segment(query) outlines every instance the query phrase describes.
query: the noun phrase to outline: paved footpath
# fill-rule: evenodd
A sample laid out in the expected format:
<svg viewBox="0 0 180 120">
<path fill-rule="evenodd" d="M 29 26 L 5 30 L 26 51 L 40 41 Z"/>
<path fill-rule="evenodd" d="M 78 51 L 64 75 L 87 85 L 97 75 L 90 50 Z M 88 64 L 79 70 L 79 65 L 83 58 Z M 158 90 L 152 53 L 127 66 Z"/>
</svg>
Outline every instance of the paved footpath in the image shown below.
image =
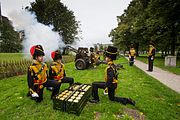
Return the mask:
<svg viewBox="0 0 180 120">
<path fill-rule="evenodd" d="M 160 81 L 160 82 L 164 84 L 173 90 L 179 93 L 180 93 L 180 75 L 177 75 L 163 70 L 159 68 L 154 66 L 153 68 L 153 72 L 150 72 L 146 71 L 148 67 L 148 65 L 138 60 L 137 61 L 136 59 L 134 64 L 139 68 L 149 75 Z"/>
</svg>

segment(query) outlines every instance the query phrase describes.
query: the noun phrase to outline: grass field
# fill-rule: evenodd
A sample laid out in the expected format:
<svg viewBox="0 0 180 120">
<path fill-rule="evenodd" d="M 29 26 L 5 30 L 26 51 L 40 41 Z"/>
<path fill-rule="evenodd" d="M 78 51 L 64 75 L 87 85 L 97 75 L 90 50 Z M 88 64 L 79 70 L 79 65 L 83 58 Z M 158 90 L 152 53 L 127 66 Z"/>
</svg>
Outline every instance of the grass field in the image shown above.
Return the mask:
<svg viewBox="0 0 180 120">
<path fill-rule="evenodd" d="M 21 60 L 23 57 L 23 53 L 0 53 L 0 59 L 1 61 L 14 60 Z"/>
<path fill-rule="evenodd" d="M 11 61 L 9 62 L 14 61 L 19 61 L 24 59 L 31 60 L 31 59 L 28 58 L 28 59 L 27 58 L 27 54 L 25 58 L 25 55 L 22 53 L 0 53 L 0 61 L 7 61 L 5 62 Z M 67 56 L 63 56 L 63 60 L 66 64 L 67 63 L 74 61 L 74 57 L 72 56 L 65 55 Z"/>
<path fill-rule="evenodd" d="M 177 67 L 169 67 L 165 66 L 165 58 L 161 58 L 160 56 L 157 56 L 154 61 L 154 66 L 156 66 L 163 69 L 164 70 L 174 73 L 178 75 L 180 75 L 180 59 L 177 59 L 176 66 Z M 136 59 L 142 61 L 147 64 L 148 64 L 147 56 L 139 56 L 141 57 L 137 57 Z"/>
<path fill-rule="evenodd" d="M 117 96 L 130 97 L 137 102 L 136 106 L 126 105 L 128 106 L 121 105 L 121 104 L 109 101 L 107 97 L 102 94 L 103 90 L 99 90 L 100 99 L 100 103 L 94 104 L 88 103 L 83 110 L 80 116 L 77 116 L 73 114 L 70 114 L 55 110 L 53 110 L 52 106 L 53 104 L 51 99 L 50 101 L 50 91 L 44 90 L 44 100 L 40 103 L 35 103 L 35 101 L 31 100 L 26 96 L 27 90 L 27 84 L 26 75 L 4 79 L 0 81 L 0 116 L 1 120 L 6 120 L 10 119 L 15 120 L 48 120 L 92 120 L 96 118 L 96 120 L 112 120 L 116 119 L 127 120 L 133 119 L 128 115 L 123 112 L 123 108 L 128 108 L 136 110 L 140 112 L 145 115 L 145 120 L 179 120 L 180 116 L 180 106 L 177 105 L 180 103 L 180 94 L 176 93 L 160 83 L 160 82 L 149 76 L 134 66 L 132 67 L 125 65 L 124 66 L 125 69 L 119 70 L 119 78 L 118 89 L 116 94 Z M 66 69 L 67 76 L 70 76 L 74 78 L 76 82 L 87 83 L 91 83 L 94 81 L 103 81 L 104 76 L 104 70 L 107 65 L 101 65 L 94 69 L 85 70 L 81 71 L 77 71 L 74 66 L 74 63 L 69 63 L 65 65 Z M 68 86 L 67 84 L 62 84 L 61 91 Z M 115 62 L 126 62 L 126 59 L 120 58 L 121 59 Z M 121 118 L 117 116 L 121 114 L 125 114 Z"/>
</svg>

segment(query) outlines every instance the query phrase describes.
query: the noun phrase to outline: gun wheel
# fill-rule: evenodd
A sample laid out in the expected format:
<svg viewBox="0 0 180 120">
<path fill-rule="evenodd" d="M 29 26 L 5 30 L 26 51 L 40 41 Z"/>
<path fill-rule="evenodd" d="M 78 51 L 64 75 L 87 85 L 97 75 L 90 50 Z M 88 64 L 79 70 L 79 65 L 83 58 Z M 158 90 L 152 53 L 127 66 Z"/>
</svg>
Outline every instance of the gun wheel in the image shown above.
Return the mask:
<svg viewBox="0 0 180 120">
<path fill-rule="evenodd" d="M 84 70 L 86 67 L 86 62 L 82 59 L 77 59 L 75 63 L 75 65 L 76 69 L 80 70 Z"/>
</svg>

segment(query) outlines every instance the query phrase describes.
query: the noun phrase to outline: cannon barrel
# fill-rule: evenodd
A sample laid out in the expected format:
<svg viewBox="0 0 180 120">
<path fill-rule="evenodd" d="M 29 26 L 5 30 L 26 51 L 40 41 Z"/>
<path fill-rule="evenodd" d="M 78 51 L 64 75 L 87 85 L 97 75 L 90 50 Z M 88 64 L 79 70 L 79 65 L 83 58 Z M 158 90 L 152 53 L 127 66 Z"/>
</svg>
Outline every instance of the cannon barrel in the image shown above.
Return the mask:
<svg viewBox="0 0 180 120">
<path fill-rule="evenodd" d="M 77 53 L 78 53 L 78 50 L 71 46 L 67 45 L 65 48 L 65 49 L 69 49 L 69 50 L 74 52 Z"/>
</svg>

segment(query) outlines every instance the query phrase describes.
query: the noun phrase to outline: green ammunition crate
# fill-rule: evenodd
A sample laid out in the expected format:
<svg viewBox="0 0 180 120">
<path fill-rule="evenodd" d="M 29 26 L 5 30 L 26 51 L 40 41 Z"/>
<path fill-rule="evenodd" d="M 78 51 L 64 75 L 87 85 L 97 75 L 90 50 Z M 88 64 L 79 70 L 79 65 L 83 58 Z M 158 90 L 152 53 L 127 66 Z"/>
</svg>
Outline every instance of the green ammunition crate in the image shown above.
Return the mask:
<svg viewBox="0 0 180 120">
<path fill-rule="evenodd" d="M 74 101 L 72 102 L 67 101 L 71 98 L 71 96 L 68 100 L 67 98 L 66 107 L 66 111 L 69 113 L 73 113 L 79 115 L 80 115 L 81 111 L 82 111 L 86 104 L 89 99 L 89 98 L 91 95 L 91 86 L 86 84 L 85 84 L 81 85 L 79 89 L 76 89 L 78 90 L 74 93 L 77 93 L 78 91 L 77 97 L 75 98 L 77 98 L 81 95 L 82 97 L 78 100 L 80 101 L 76 102 L 78 101 L 74 102 L 76 99 L 72 100 Z M 84 89 L 80 89 L 84 87 L 82 86 L 85 86 L 85 89 Z M 86 90 L 84 90 L 87 88 L 88 86 L 88 89 Z M 83 94 L 83 95 L 80 94 L 84 93 Z"/>
<path fill-rule="evenodd" d="M 57 99 L 53 99 L 53 108 L 58 110 L 65 111 L 65 101 Z"/>
<path fill-rule="evenodd" d="M 88 100 L 91 95 L 91 93 L 92 89 L 90 85 L 86 84 L 81 84 L 77 83 L 79 84 L 74 84 L 70 87 L 67 89 L 63 91 L 54 99 L 53 100 L 53 108 L 59 110 L 66 112 L 71 113 L 78 115 L 80 115 L 81 112 L 85 106 Z"/>
<path fill-rule="evenodd" d="M 78 115 L 80 115 L 81 112 L 85 106 L 88 100 L 89 99 L 84 99 L 80 100 L 78 103 L 72 102 L 68 102 L 67 100 L 66 105 L 66 112 L 71 113 Z"/>
<path fill-rule="evenodd" d="M 65 111 L 65 104 L 66 106 L 65 101 L 66 103 L 65 99 L 59 99 L 63 97 L 59 97 L 59 98 L 57 97 L 63 93 L 63 92 L 68 91 L 70 90 L 66 89 L 65 90 L 58 94 L 53 100 L 53 108 L 58 110 Z M 72 92 L 73 92 L 73 91 L 72 90 Z"/>
</svg>

